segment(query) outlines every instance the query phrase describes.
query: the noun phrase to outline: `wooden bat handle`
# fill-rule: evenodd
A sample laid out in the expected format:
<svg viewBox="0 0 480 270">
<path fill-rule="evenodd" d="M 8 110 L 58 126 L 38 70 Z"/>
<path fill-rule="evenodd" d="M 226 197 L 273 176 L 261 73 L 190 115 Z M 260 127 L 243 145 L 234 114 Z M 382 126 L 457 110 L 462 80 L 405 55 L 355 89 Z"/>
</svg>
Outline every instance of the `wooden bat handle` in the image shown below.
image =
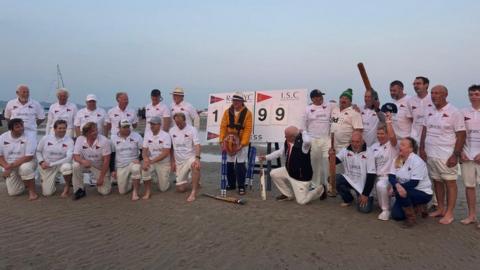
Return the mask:
<svg viewBox="0 0 480 270">
<path fill-rule="evenodd" d="M 360 72 L 361 77 L 365 87 L 366 91 L 369 91 L 373 89 L 370 82 L 365 68 L 363 64 L 361 62 L 357 64 L 357 66 Z"/>
<path fill-rule="evenodd" d="M 336 158 L 334 155 L 333 157 L 329 157 L 329 180 L 331 188 L 331 193 L 335 195 L 336 195 L 336 179 L 335 181 L 336 173 Z M 334 142 L 334 133 L 331 133 L 331 149 L 335 149 Z"/>
</svg>

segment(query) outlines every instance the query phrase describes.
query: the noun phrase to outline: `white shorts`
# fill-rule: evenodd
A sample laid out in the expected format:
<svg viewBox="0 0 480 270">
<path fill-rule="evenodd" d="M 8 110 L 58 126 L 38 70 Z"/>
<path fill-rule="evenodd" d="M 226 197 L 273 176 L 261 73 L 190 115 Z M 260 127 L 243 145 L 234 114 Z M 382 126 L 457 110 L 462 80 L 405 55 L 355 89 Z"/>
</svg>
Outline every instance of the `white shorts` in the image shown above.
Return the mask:
<svg viewBox="0 0 480 270">
<path fill-rule="evenodd" d="M 129 192 L 131 190 L 132 186 L 132 179 L 140 180 L 141 176 L 141 166 L 142 165 L 131 162 L 130 164 L 124 167 L 120 167 L 116 168 L 116 174 L 118 189 L 120 194 L 125 194 Z"/>
<path fill-rule="evenodd" d="M 429 175 L 432 180 L 442 180 L 453 181 L 457 180 L 458 169 L 458 165 L 451 168 L 447 167 L 446 162 L 448 161 L 440 159 L 428 157 L 427 160 L 427 166 Z"/>
<path fill-rule="evenodd" d="M 474 161 L 466 161 L 461 164 L 461 172 L 465 187 L 472 188 L 473 188 L 480 184 L 480 165 L 475 163 Z"/>
<path fill-rule="evenodd" d="M 191 165 L 195 162 L 196 158 L 195 157 L 191 157 L 191 158 L 185 161 L 181 164 L 176 164 L 176 184 L 177 186 L 185 184 L 189 182 L 189 178 L 191 170 L 192 170 Z"/>
<path fill-rule="evenodd" d="M 169 179 L 170 171 L 170 163 L 168 162 L 158 162 L 156 163 L 150 164 L 149 170 L 142 170 L 142 180 L 144 181 L 148 181 L 152 180 L 154 174 L 156 174 L 158 181 L 158 186 L 161 192 L 168 190 L 168 189 L 170 185 Z"/>
<path fill-rule="evenodd" d="M 231 162 L 244 163 L 248 161 L 248 146 L 245 146 L 238 152 L 234 155 L 231 155 L 227 154 L 227 162 Z"/>
</svg>

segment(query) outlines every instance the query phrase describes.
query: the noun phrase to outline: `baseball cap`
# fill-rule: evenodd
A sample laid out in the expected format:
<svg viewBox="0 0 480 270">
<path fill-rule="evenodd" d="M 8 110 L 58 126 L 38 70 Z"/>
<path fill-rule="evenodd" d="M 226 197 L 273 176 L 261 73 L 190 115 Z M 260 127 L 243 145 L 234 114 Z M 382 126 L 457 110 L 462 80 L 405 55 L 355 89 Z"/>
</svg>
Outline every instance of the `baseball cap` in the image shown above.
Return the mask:
<svg viewBox="0 0 480 270">
<path fill-rule="evenodd" d="M 161 96 L 161 91 L 157 89 L 153 89 L 151 92 L 151 96 Z"/>
<path fill-rule="evenodd" d="M 88 94 L 86 97 L 86 101 L 93 101 L 91 100 L 96 101 L 97 99 L 96 95 L 92 94 Z"/>
<path fill-rule="evenodd" d="M 394 113 L 394 114 L 398 112 L 398 108 L 397 108 L 396 104 L 392 103 L 385 103 L 383 106 L 382 104 L 381 111 L 385 113 L 387 112 Z"/>
<path fill-rule="evenodd" d="M 310 92 L 310 96 L 311 100 L 312 98 L 322 96 L 326 94 L 317 89 L 315 89 Z"/>
<path fill-rule="evenodd" d="M 240 101 L 244 102 L 245 101 L 243 97 L 242 93 L 238 92 L 235 92 L 232 97 L 232 101 Z"/>
<path fill-rule="evenodd" d="M 124 119 L 123 118 L 120 122 L 119 126 L 122 127 L 130 127 L 131 125 L 129 121 L 130 120 Z"/>
<path fill-rule="evenodd" d="M 161 124 L 161 120 L 162 121 L 160 117 L 156 116 L 155 116 L 151 118 L 149 122 L 151 124 Z"/>
</svg>

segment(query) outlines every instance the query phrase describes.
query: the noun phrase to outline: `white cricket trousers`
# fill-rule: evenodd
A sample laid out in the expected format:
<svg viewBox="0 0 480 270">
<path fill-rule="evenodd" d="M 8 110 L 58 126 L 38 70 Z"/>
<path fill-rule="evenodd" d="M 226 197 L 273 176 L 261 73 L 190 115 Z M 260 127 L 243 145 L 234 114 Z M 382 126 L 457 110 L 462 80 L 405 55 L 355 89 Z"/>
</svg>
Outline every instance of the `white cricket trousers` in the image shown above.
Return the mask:
<svg viewBox="0 0 480 270">
<path fill-rule="evenodd" d="M 311 181 L 299 181 L 289 176 L 287 171 L 285 167 L 280 167 L 282 168 L 273 169 L 270 173 L 272 180 L 281 193 L 286 196 L 290 198 L 295 197 L 297 203 L 303 205 L 308 203 L 316 199 L 320 198 L 323 192 L 325 192 L 322 185 L 316 187 L 312 190 L 310 190 Z"/>
</svg>

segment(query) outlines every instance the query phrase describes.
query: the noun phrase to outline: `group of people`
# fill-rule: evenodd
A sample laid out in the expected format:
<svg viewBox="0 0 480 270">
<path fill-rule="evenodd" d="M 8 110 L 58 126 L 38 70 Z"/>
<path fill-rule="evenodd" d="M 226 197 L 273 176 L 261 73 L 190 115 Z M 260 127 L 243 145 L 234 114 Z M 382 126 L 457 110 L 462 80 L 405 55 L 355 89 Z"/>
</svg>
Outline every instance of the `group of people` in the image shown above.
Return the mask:
<svg viewBox="0 0 480 270">
<path fill-rule="evenodd" d="M 480 182 L 480 85 L 473 85 L 467 89 L 471 107 L 460 110 L 447 101 L 448 89 L 442 85 L 434 86 L 429 94 L 429 79 L 420 75 L 414 79 L 413 85 L 416 95 L 411 97 L 405 94 L 403 82 L 393 81 L 390 85 L 391 101 L 380 106 L 378 94 L 374 89 L 365 90 L 363 106 L 352 104 L 352 89 L 347 89 L 341 94 L 338 103 L 324 100 L 324 93 L 316 89 L 309 93 L 312 103 L 306 107 L 303 122 L 285 129 L 285 142 L 279 150 L 267 155 L 260 156 L 260 160 L 273 160 L 283 156 L 285 160 L 285 166 L 274 169 L 269 173 L 280 193 L 276 200 L 295 200 L 300 204 L 305 204 L 319 198 L 340 195 L 344 207 L 355 204 L 359 212 L 368 213 L 372 211 L 375 198 L 381 210 L 378 220 L 404 220 L 408 228 L 417 222 L 417 216 L 428 217 L 438 217 L 441 224 L 453 223 L 457 194 L 457 174 L 460 166 L 467 200 L 468 214 L 460 223 L 469 224 L 476 222 L 476 187 Z"/>
<path fill-rule="evenodd" d="M 135 131 L 138 121 L 136 112 L 128 107 L 129 100 L 127 93 L 120 92 L 115 95 L 118 105 L 107 111 L 97 106 L 97 97 L 92 94 L 86 95 L 86 107 L 78 111 L 76 105 L 68 101 L 69 94 L 66 89 L 58 89 L 57 94 L 58 101 L 50 106 L 46 126 L 46 134 L 37 142 L 37 126 L 45 120 L 45 113 L 38 102 L 30 98 L 28 85 L 19 85 L 16 90 L 17 98 L 8 102 L 5 111 L 5 117 L 8 121 L 8 131 L 0 135 L 0 165 L 2 169 L 2 177 L 5 178 L 8 195 L 20 195 L 27 187 L 30 201 L 38 198 L 35 188 L 36 167 L 40 173 L 42 194 L 47 197 L 55 193 L 57 176 L 61 174 L 65 182 L 61 197 L 69 197 L 73 185 L 73 198 L 77 200 L 86 195 L 85 180 L 95 185 L 98 192 L 103 195 L 111 194 L 112 182 L 117 182 L 119 194 L 131 193 L 131 200 L 140 200 L 139 191 L 140 183 L 144 184 L 143 199 L 149 199 L 152 192 L 152 180 L 156 181 L 160 191 L 166 191 L 170 186 L 169 176 L 171 171 L 176 172 L 176 191 L 181 192 L 191 191 L 187 198 L 188 202 L 195 201 L 200 179 L 200 142 L 197 130 L 200 120 L 196 109 L 189 103 L 184 100 L 184 90 L 176 87 L 172 93 L 173 102 L 170 108 L 162 102 L 161 92 L 157 89 L 151 91 L 151 103 L 146 106 L 146 125 L 143 137 Z"/>
<path fill-rule="evenodd" d="M 344 207 L 355 204 L 359 212 L 371 213 L 376 198 L 381 211 L 379 220 L 404 220 L 407 226 L 415 225 L 418 216 L 438 217 L 441 224 L 449 224 L 453 221 L 457 195 L 457 176 L 460 163 L 467 198 L 468 214 L 461 222 L 466 225 L 476 222 L 476 187 L 480 180 L 480 114 L 480 85 L 473 85 L 467 90 L 471 106 L 460 111 L 447 101 L 448 89 L 442 85 L 434 86 L 429 93 L 429 79 L 420 75 L 412 81 L 416 96 L 405 95 L 403 82 L 397 80 L 390 83 L 391 102 L 381 105 L 377 92 L 371 88 L 364 92 L 364 105 L 352 105 L 352 89 L 345 90 L 340 96 L 338 102 L 326 101 L 322 91 L 315 89 L 310 92 L 311 103 L 305 109 L 303 122 L 285 129 L 285 140 L 280 149 L 269 154 L 259 156 L 260 162 L 284 157 L 285 166 L 271 170 L 270 175 L 280 194 L 276 200 L 295 200 L 300 204 L 307 204 L 313 200 L 340 195 Z M 27 186 L 30 200 L 37 199 L 34 181 L 37 164 L 41 175 L 43 195 L 48 196 L 55 192 L 55 177 L 61 173 L 66 183 L 61 196 L 69 196 L 71 183 L 75 200 L 85 196 L 84 179 L 87 172 L 95 179 L 98 192 L 104 195 L 111 193 L 112 179 L 116 179 L 119 193 L 124 194 L 132 190 L 132 200 L 139 200 L 139 185 L 144 184 L 144 200 L 151 197 L 151 180 L 155 178 L 161 191 L 169 189 L 169 172 L 176 171 L 176 191 L 184 192 L 191 188 L 187 201 L 195 200 L 200 178 L 200 145 L 198 136 L 199 116 L 193 106 L 184 101 L 184 90 L 178 87 L 171 93 L 174 101 L 169 109 L 163 102 L 160 91 L 154 88 L 151 93 L 152 102 L 146 106 L 146 125 L 144 137 L 134 131 L 138 121 L 135 111 L 128 108 L 128 94 L 121 92 L 116 95 L 118 105 L 107 112 L 97 106 L 96 95 L 87 95 L 85 108 L 77 111 L 76 105 L 69 102 L 67 89 L 57 90 L 58 102 L 51 105 L 46 128 L 47 134 L 36 144 L 37 125 L 46 118 L 39 103 L 29 98 L 29 87 L 21 84 L 17 89 L 17 98 L 8 103 L 5 112 L 9 131 L 0 136 L 0 162 L 10 195 L 21 194 Z M 227 152 L 226 168 L 227 190 L 237 190 L 240 195 L 245 195 L 245 178 L 252 127 L 252 114 L 245 105 L 243 93 L 234 93 L 231 98 L 231 106 L 224 112 L 221 122 L 219 139 L 222 150 Z"/>
</svg>

